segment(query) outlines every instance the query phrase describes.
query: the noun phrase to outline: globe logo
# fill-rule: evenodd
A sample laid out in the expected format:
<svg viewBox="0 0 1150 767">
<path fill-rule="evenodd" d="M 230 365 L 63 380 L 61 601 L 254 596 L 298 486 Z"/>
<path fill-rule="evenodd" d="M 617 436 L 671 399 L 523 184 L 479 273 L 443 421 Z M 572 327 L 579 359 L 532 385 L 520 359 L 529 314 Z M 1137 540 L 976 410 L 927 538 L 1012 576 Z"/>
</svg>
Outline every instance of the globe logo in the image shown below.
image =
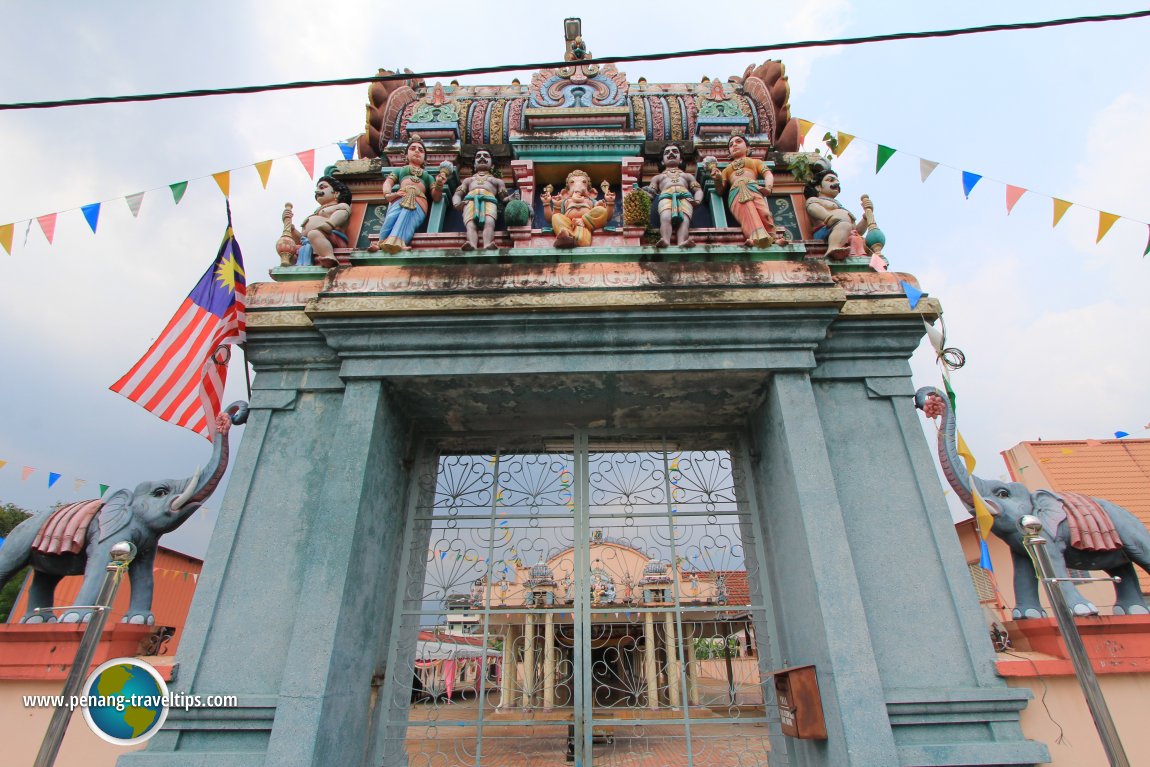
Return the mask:
<svg viewBox="0 0 1150 767">
<path fill-rule="evenodd" d="M 119 745 L 131 745 L 147 741 L 161 728 L 168 714 L 169 693 L 166 684 L 154 667 L 138 659 L 125 657 L 107 661 L 94 670 L 85 683 L 82 694 L 88 699 L 82 709 L 84 717 L 93 732 L 107 742 Z"/>
</svg>

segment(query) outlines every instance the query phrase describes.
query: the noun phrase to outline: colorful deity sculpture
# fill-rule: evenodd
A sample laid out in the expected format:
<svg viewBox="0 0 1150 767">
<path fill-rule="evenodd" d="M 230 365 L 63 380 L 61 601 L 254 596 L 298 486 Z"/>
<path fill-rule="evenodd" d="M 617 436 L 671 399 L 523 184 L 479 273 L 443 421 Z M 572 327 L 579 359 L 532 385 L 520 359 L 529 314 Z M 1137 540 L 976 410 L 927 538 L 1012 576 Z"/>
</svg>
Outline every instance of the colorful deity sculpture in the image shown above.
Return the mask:
<svg viewBox="0 0 1150 767">
<path fill-rule="evenodd" d="M 660 238 L 656 244 L 657 249 L 671 245 L 673 226 L 677 226 L 677 245 L 688 249 L 696 244 L 689 238 L 689 229 L 695 205 L 702 203 L 703 189 L 695 178 L 682 170 L 682 150 L 677 144 L 668 144 L 662 151 L 662 171 L 652 179 L 650 185 L 642 189 L 656 200 L 660 221 Z"/>
<path fill-rule="evenodd" d="M 453 204 L 455 208 L 463 211 L 467 242 L 460 248 L 466 252 L 479 248 L 479 228 L 483 233 L 482 248 L 488 250 L 498 249 L 494 242 L 495 226 L 499 203 L 507 200 L 509 193 L 504 181 L 492 174 L 493 162 L 491 153 L 486 150 L 479 150 L 475 154 L 473 175 L 463 181 L 453 196 Z"/>
<path fill-rule="evenodd" d="M 382 249 L 390 254 L 410 249 L 410 243 L 418 227 L 425 221 L 431 202 L 439 202 L 449 169 L 443 165 L 434 179 L 425 168 L 426 156 L 426 147 L 418 133 L 411 135 L 406 152 L 407 164 L 401 169 L 390 171 L 385 178 L 382 191 L 388 207 L 379 235 L 378 244 L 372 244 L 367 250 L 374 252 Z"/>
<path fill-rule="evenodd" d="M 545 220 L 550 223 L 555 234 L 555 247 L 565 249 L 590 246 L 593 232 L 604 227 L 612 216 L 616 195 L 611 192 L 607 181 L 603 181 L 603 198 L 599 199 L 592 186 L 590 176 L 582 170 L 573 170 L 566 178 L 565 189 L 558 195 L 552 196 L 552 188 L 549 184 L 540 196 Z"/>
<path fill-rule="evenodd" d="M 868 196 L 862 195 L 863 216 L 859 220 L 836 199 L 842 188 L 837 174 L 828 167 L 822 167 L 805 187 L 806 211 L 813 224 L 818 227 L 814 233 L 815 239 L 825 239 L 827 243 L 827 259 L 842 260 L 850 256 L 866 256 L 867 248 L 862 235 L 874 226 L 873 206 Z"/>
<path fill-rule="evenodd" d="M 717 188 L 726 194 L 730 211 L 738 222 L 746 239 L 744 244 L 748 247 L 768 247 L 773 244 L 781 244 L 786 240 L 777 235 L 773 218 L 768 206 L 766 197 L 773 189 L 773 175 L 764 161 L 748 156 L 749 146 L 743 135 L 735 134 L 728 139 L 728 148 L 732 161 L 720 171 L 716 163 L 708 162 L 709 172 Z"/>
<path fill-rule="evenodd" d="M 291 256 L 295 255 L 294 264 L 299 266 L 315 264 L 326 267 L 349 264 L 346 258 L 335 256 L 335 247 L 348 248 L 347 225 L 350 219 L 352 194 L 346 184 L 329 176 L 323 176 L 318 180 L 314 195 L 319 207 L 306 218 L 299 230 L 292 225 L 292 205 L 287 203 L 281 217 L 284 223 L 283 246 L 277 247 L 280 252 L 282 265 L 292 265 Z M 293 253 L 294 246 L 298 246 L 298 251 Z"/>
</svg>

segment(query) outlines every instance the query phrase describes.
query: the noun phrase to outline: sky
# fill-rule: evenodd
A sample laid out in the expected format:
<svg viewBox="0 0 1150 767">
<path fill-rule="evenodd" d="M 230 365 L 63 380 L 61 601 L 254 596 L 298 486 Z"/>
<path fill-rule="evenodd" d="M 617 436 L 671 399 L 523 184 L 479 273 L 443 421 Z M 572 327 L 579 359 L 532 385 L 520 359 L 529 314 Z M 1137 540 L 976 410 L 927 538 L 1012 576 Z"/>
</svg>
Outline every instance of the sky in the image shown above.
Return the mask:
<svg viewBox="0 0 1150 767">
<path fill-rule="evenodd" d="M 871 195 L 893 270 L 910 272 L 943 305 L 949 345 L 963 349 L 968 363 L 952 379 L 959 398 L 959 425 L 985 477 L 1006 473 L 999 453 L 1024 440 L 1110 438 L 1118 430 L 1150 437 L 1150 381 L 1147 224 L 1150 219 L 1150 82 L 1137 56 L 1150 38 L 1150 19 L 962 37 L 621 65 L 631 81 L 684 82 L 735 75 L 769 57 L 783 60 L 790 78 L 792 115 L 817 123 L 805 149 L 830 128 L 858 137 L 835 163 L 844 185 L 840 199 L 857 212 L 860 193 Z M 0 252 L 0 355 L 0 500 L 35 510 L 153 479 L 188 476 L 211 452 L 204 438 L 164 422 L 107 389 L 141 356 L 214 257 L 225 226 L 224 200 L 210 174 L 231 169 L 231 205 L 250 283 L 268 279 L 284 201 L 310 209 L 313 183 L 294 153 L 316 148 L 318 170 L 342 157 L 335 143 L 363 131 L 366 85 L 278 93 L 0 113 L 0 223 L 16 223 L 12 255 Z M 441 2 L 418 14 L 405 5 L 360 2 L 264 4 L 203 0 L 194 4 L 110 2 L 8 3 L 0 101 L 6 103 L 364 76 L 383 68 L 421 71 L 546 61 L 561 58 L 563 13 L 552 4 L 507 2 L 485 17 L 474 3 Z M 725 3 L 718 7 L 585 2 L 567 12 L 581 17 L 585 42 L 598 57 L 978 26 L 1140 10 L 1136 2 L 984 1 L 951 4 L 825 0 L 818 3 Z M 219 490 L 201 511 L 163 543 L 202 557 L 223 495 Z M 925 341 L 913 360 L 915 385 L 938 385 L 939 376 Z M 225 402 L 245 397 L 242 361 L 235 355 Z M 46 240 L 33 218 L 59 212 L 53 245 Z M 103 201 L 97 233 L 91 233 L 79 207 Z M 1098 210 L 1123 216 L 1097 245 Z M 1032 190 L 1006 215 L 1005 183 Z M 1076 203 L 1052 228 L 1052 196 Z M 876 176 L 875 144 L 899 150 Z M 962 193 L 962 170 L 984 176 L 967 200 Z M 528 72 L 465 79 L 465 84 L 505 83 Z M 275 158 L 266 191 L 252 164 Z M 147 190 L 137 219 L 122 198 Z M 924 184 L 919 157 L 941 163 Z M 191 181 L 179 206 L 166 187 Z M 62 476 L 50 489 L 49 471 Z"/>
</svg>

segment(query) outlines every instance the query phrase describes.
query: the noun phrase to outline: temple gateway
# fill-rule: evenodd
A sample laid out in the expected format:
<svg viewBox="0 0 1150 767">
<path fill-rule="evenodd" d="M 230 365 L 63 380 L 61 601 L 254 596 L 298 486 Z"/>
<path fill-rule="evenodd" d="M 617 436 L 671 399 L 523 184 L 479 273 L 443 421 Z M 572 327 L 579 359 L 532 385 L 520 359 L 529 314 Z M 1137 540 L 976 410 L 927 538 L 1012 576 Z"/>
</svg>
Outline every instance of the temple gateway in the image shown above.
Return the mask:
<svg viewBox="0 0 1150 767">
<path fill-rule="evenodd" d="M 576 18 L 565 22 L 565 66 L 535 72 L 529 82 L 475 86 L 400 78 L 373 83 L 356 159 L 335 163 L 317 184 L 315 213 L 286 210 L 271 281 L 249 286 L 247 357 L 256 370 L 250 414 L 180 648 L 173 689 L 193 695 L 237 694 L 236 708 L 175 710 L 146 750 L 121 757 L 125 767 L 562 765 L 882 767 L 901 765 L 1032 765 L 1047 759 L 1046 747 L 1023 738 L 1018 721 L 1028 692 L 1009 688 L 995 673 L 993 653 L 913 403 L 909 358 L 941 305 L 928 296 L 911 309 L 904 289 L 915 277 L 889 271 L 873 204 L 833 171 L 834 157 L 802 153 L 783 65 L 773 60 L 722 80 L 657 85 L 594 62 Z"/>
</svg>

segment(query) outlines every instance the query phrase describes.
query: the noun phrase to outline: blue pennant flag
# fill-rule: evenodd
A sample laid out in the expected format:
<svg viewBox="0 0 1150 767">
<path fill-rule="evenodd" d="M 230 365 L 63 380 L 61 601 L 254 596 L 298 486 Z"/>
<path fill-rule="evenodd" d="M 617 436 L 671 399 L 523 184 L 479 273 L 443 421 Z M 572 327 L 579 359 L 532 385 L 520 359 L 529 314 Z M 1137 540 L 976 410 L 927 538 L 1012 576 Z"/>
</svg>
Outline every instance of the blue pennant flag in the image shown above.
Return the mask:
<svg viewBox="0 0 1150 767">
<path fill-rule="evenodd" d="M 963 171 L 962 176 L 962 180 L 965 198 L 968 198 L 975 185 L 981 180 L 982 176 L 968 171 Z"/>
<path fill-rule="evenodd" d="M 55 472 L 49 472 L 48 488 L 51 488 L 60 478 L 62 474 Z"/>
<path fill-rule="evenodd" d="M 88 205 L 82 206 L 81 211 L 94 234 L 96 232 L 101 203 L 94 203 Z"/>
<path fill-rule="evenodd" d="M 924 294 L 923 292 L 917 289 L 905 281 L 900 281 L 900 284 L 904 290 L 909 303 L 910 308 L 914 309 Z"/>
<path fill-rule="evenodd" d="M 993 573 L 993 568 L 987 544 L 985 540 L 980 538 L 980 567 L 985 570 Z"/>
<path fill-rule="evenodd" d="M 345 160 L 352 160 L 354 155 L 355 146 L 350 142 L 339 142 L 338 145 L 343 155 Z"/>
</svg>

